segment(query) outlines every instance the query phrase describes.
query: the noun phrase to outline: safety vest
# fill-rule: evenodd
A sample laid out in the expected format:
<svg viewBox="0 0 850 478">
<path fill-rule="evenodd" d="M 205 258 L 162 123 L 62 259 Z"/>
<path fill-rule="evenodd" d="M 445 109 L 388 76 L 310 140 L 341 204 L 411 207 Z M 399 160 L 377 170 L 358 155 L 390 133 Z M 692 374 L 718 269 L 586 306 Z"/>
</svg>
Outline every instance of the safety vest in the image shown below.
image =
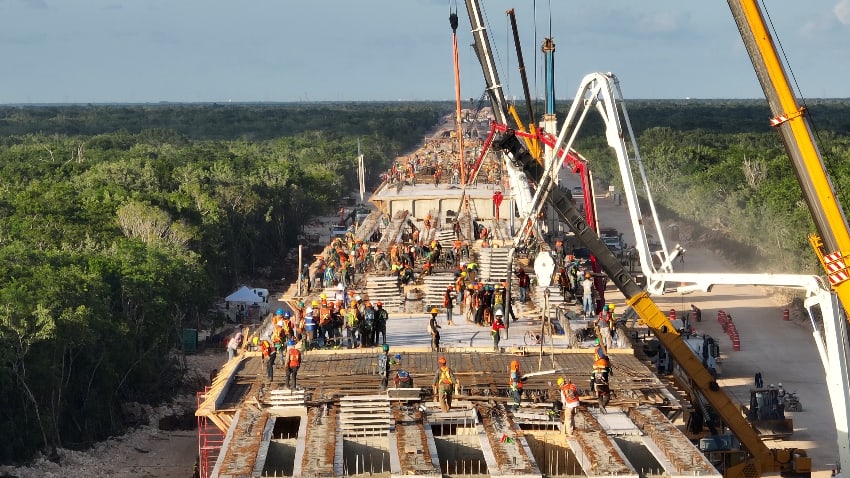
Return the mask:
<svg viewBox="0 0 850 478">
<path fill-rule="evenodd" d="M 312 314 L 307 314 L 305 317 L 305 329 L 308 330 L 315 330 L 317 325 L 315 321 L 315 319 Z"/>
<path fill-rule="evenodd" d="M 441 367 L 440 372 L 440 383 L 444 384 L 448 384 L 450 385 L 453 383 L 451 374 L 451 370 L 446 366 L 447 367 Z"/>
<path fill-rule="evenodd" d="M 301 351 L 294 347 L 289 349 L 288 354 L 288 364 L 290 368 L 300 367 L 301 357 Z"/>
<path fill-rule="evenodd" d="M 349 327 L 355 327 L 358 325 L 358 321 L 356 309 L 350 308 L 345 313 L 346 318 L 346 322 Z"/>
<path fill-rule="evenodd" d="M 331 316 L 331 311 L 329 307 L 322 307 L 320 310 L 320 316 L 319 323 L 321 326 L 325 326 L 329 324 L 330 324 Z"/>
<path fill-rule="evenodd" d="M 577 402 L 580 400 L 576 386 L 573 384 L 565 383 L 561 388 L 563 400 L 565 404 L 568 404 Z"/>
</svg>

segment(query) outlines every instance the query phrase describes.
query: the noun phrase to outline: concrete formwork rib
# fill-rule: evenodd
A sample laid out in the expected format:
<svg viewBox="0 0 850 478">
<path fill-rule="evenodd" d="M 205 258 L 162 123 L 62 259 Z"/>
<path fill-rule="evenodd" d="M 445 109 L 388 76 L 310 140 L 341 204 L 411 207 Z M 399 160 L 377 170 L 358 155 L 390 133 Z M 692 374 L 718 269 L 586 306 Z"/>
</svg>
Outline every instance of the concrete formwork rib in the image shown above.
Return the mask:
<svg viewBox="0 0 850 478">
<path fill-rule="evenodd" d="M 612 437 L 608 436 L 588 409 L 580 408 L 575 422 L 585 424 L 580 428 L 576 428 L 568 441 L 580 464 L 588 477 L 605 476 L 616 476 L 628 478 L 638 478 L 638 474 L 625 458 L 623 453 Z"/>
<path fill-rule="evenodd" d="M 363 241 L 367 241 L 379 228 L 383 214 L 381 211 L 372 211 L 363 221 L 356 231 L 355 235 L 355 239 Z"/>
<path fill-rule="evenodd" d="M 252 476 L 257 464 L 257 458 L 263 444 L 267 442 L 266 430 L 269 414 L 253 407 L 242 407 L 237 414 L 232 425 L 229 429 L 222 448 L 225 452 L 220 455 L 213 471 L 213 476 L 221 478 L 239 478 L 245 476 Z"/>
<path fill-rule="evenodd" d="M 424 416 L 419 407 L 405 407 L 395 404 L 392 411 L 395 422 L 395 434 L 391 436 L 391 472 L 393 477 L 414 475 L 422 477 L 437 477 L 441 476 L 434 440 L 429 428 L 424 426 Z M 395 453 L 392 453 L 394 444 Z"/>
<path fill-rule="evenodd" d="M 644 443 L 647 448 L 665 469 L 671 477 L 683 476 L 720 477 L 722 476 L 710 463 L 706 458 L 685 436 L 680 430 L 669 422 L 659 410 L 649 407 L 636 407 L 626 410 L 627 415 L 644 434 Z"/>
<path fill-rule="evenodd" d="M 502 406 L 490 407 L 478 404 L 475 409 L 480 420 L 480 426 L 487 437 L 482 437 L 482 448 L 488 460 L 488 468 L 492 477 L 508 476 L 513 477 L 538 478 L 542 476 L 537 466 L 523 433 Z"/>
<path fill-rule="evenodd" d="M 337 445 L 337 431 L 338 411 L 337 407 L 313 407 L 308 410 L 307 417 L 307 429 L 305 439 L 305 446 L 301 461 L 295 465 L 302 470 L 301 477 L 306 478 L 334 476 L 342 476 L 342 450 Z M 335 466 L 338 457 L 340 465 L 339 470 Z"/>
</svg>

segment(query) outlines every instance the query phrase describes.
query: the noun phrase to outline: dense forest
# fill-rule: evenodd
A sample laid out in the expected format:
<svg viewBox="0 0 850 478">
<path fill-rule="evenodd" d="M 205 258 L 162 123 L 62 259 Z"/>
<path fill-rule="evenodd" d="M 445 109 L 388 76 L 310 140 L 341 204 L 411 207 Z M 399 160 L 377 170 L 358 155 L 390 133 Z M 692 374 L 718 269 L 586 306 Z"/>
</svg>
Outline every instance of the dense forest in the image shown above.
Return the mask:
<svg viewBox="0 0 850 478">
<path fill-rule="evenodd" d="M 315 104 L 91 105 L 0 106 L 0 285 L 0 429 L 6 431 L 0 454 L 2 464 L 26 460 L 39 450 L 85 446 L 123 430 L 120 403 L 127 401 L 156 402 L 177 392 L 183 379 L 178 347 L 182 328 L 206 318 L 214 299 L 264 269 L 274 269 L 295 244 L 302 225 L 314 215 L 335 211 L 338 201 L 355 189 L 357 141 L 368 159 L 371 185 L 396 156 L 412 149 L 454 105 L 448 103 L 319 103 Z M 767 126 L 768 110 L 763 101 L 636 101 L 628 105 L 642 157 L 651 179 L 654 197 L 671 220 L 691 222 L 740 247 L 768 267 L 786 272 L 816 270 L 804 236 L 813 227 L 778 134 Z M 850 102 L 826 101 L 809 104 L 840 199 L 850 180 Z M 599 133 L 599 124 L 591 122 L 577 145 L 592 162 L 595 178 L 617 184 L 619 176 L 612 154 Z"/>
<path fill-rule="evenodd" d="M 262 268 L 275 268 L 296 240 L 302 224 L 316 214 L 334 212 L 338 200 L 356 188 L 357 139 L 377 175 L 395 156 L 416 146 L 444 112 L 441 105 L 411 104 L 307 105 L 303 106 L 124 106 L 0 107 L 0 298 L 0 427 L 4 432 L 0 463 L 29 459 L 39 449 L 49 452 L 59 446 L 80 447 L 121 432 L 124 426 L 119 410 L 123 401 L 155 402 L 176 393 L 183 377 L 178 355 L 172 352 L 185 324 L 196 324 L 218 297 Z"/>
</svg>

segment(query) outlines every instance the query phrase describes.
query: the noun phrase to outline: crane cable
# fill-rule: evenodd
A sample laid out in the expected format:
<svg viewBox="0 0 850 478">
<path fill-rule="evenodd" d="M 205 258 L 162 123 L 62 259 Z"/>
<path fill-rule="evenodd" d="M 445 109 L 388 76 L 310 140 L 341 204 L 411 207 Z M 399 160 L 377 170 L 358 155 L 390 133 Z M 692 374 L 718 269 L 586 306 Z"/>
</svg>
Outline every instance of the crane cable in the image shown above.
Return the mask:
<svg viewBox="0 0 850 478">
<path fill-rule="evenodd" d="M 761 10 L 763 11 L 770 29 L 772 35 L 775 40 L 792 81 L 794 90 L 796 91 L 801 107 L 805 109 L 811 129 L 819 145 L 823 142 L 818 128 L 811 110 L 807 106 L 805 97 L 802 92 L 778 34 L 764 0 L 759 0 Z M 818 148 L 824 161 L 827 171 L 833 169 L 832 166 L 835 162 L 833 154 L 822 149 Z M 833 186 L 836 190 L 836 196 L 845 197 L 842 182 L 832 182 Z"/>
</svg>

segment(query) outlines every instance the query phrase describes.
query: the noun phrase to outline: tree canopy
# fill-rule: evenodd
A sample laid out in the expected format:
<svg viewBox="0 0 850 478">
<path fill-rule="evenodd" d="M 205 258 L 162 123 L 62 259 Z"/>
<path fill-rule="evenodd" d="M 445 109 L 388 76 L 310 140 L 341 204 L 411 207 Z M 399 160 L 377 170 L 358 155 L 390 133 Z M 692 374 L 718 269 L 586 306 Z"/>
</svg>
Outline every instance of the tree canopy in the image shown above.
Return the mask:
<svg viewBox="0 0 850 478">
<path fill-rule="evenodd" d="M 219 105 L 0 107 L 0 298 L 0 428 L 8 433 L 0 449 L 0 463 L 28 459 L 38 450 L 83 446 L 120 432 L 124 426 L 118 405 L 124 401 L 155 402 L 172 395 L 180 385 L 182 371 L 173 350 L 181 345 L 182 327 L 200 322 L 217 298 L 262 268 L 277 268 L 312 215 L 331 212 L 340 199 L 356 188 L 357 139 L 368 161 L 372 183 L 397 155 L 412 148 L 447 110 L 438 104 L 324 105 Z"/>
</svg>

